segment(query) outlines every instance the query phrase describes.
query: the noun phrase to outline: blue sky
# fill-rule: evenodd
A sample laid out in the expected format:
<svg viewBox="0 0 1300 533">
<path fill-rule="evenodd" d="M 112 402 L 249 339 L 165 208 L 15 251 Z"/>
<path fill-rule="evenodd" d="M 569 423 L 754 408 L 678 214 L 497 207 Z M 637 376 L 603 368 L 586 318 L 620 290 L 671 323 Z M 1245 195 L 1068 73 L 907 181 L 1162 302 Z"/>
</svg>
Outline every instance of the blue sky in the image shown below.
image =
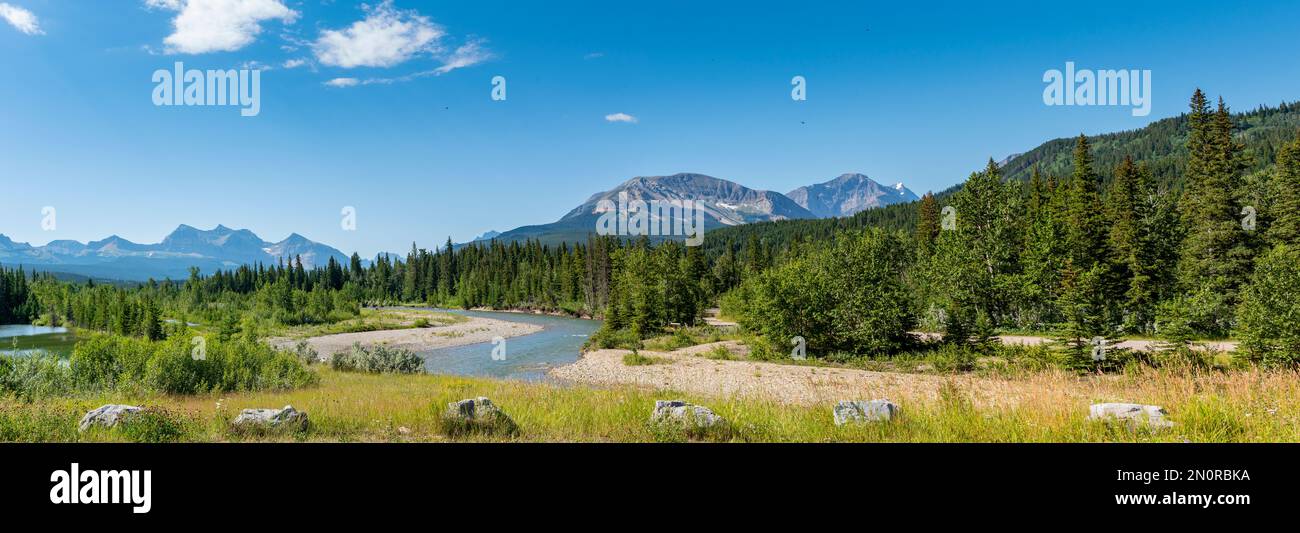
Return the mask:
<svg viewBox="0 0 1300 533">
<path fill-rule="evenodd" d="M 591 195 L 634 176 L 697 172 L 782 192 L 849 172 L 862 172 L 887 185 L 901 180 L 918 193 L 950 187 L 991 158 L 1024 151 L 1052 138 L 1130 129 L 1182 112 L 1197 85 L 1239 109 L 1300 99 L 1300 58 L 1294 52 L 1297 3 L 1179 2 L 1068 3 L 722 2 L 429 2 L 406 0 L 361 4 L 312 0 L 0 0 L 0 228 L 18 241 L 91 240 L 114 234 L 139 242 L 157 242 L 179 224 L 247 228 L 272 241 L 294 232 L 363 255 L 469 239 L 484 231 L 553 221 Z M 235 108 L 153 106 L 151 74 L 177 61 L 198 70 L 263 65 L 260 116 L 244 118 Z M 1082 68 L 1151 69 L 1153 80 L 1152 113 L 1139 118 L 1123 107 L 1048 107 L 1042 101 L 1044 71 L 1063 68 L 1067 60 Z M 807 101 L 790 100 L 790 79 L 799 74 L 808 81 Z M 339 225 L 342 206 L 357 208 L 357 231 L 344 231 Z M 41 207 L 55 206 L 59 223 L 53 232 L 41 228 Z M 491 100 L 492 77 L 506 77 L 507 100 Z M 634 116 L 636 123 L 606 121 L 616 112 Z M 335 79 L 356 79 L 355 87 L 329 86 Z"/>
</svg>

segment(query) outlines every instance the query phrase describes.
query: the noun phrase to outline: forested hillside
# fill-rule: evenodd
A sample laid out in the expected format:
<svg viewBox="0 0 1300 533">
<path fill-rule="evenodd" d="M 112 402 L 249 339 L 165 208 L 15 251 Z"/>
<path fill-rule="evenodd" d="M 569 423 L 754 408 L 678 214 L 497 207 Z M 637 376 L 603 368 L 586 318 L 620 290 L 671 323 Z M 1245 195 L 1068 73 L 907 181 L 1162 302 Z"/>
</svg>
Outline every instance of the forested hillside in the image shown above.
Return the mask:
<svg viewBox="0 0 1300 533">
<path fill-rule="evenodd" d="M 1092 152 L 1094 168 L 1105 187 L 1109 185 L 1119 164 L 1130 157 L 1146 166 L 1150 173 L 1151 186 L 1159 190 L 1182 191 L 1184 183 L 1183 177 L 1188 155 L 1187 142 L 1191 115 L 1184 115 L 1160 120 L 1140 129 L 1087 137 Z M 709 258 L 717 258 L 727 248 L 743 247 L 754 234 L 761 244 L 773 249 L 783 249 L 788 243 L 803 239 L 821 239 L 843 229 L 872 227 L 911 230 L 916 226 L 920 202 L 912 202 L 863 211 L 849 218 L 781 221 L 722 228 L 711 231 L 705 245 Z M 1284 103 L 1276 107 L 1262 106 L 1249 112 L 1233 114 L 1234 138 L 1243 145 L 1242 160 L 1246 166 L 1243 178 L 1249 186 L 1262 180 L 1266 171 L 1272 168 L 1282 147 L 1293 139 L 1300 128 L 1300 103 Z M 1073 175 L 1073 153 L 1077 138 L 1062 138 L 1047 142 L 1006 162 L 999 171 L 1006 180 L 1025 184 L 1024 195 L 1030 195 L 1028 186 L 1035 167 L 1045 181 L 1050 177 L 1063 178 Z M 965 184 L 961 183 L 933 194 L 941 202 L 945 201 Z"/>
<path fill-rule="evenodd" d="M 775 248 L 776 266 L 750 278 L 723 300 L 744 325 L 778 345 L 795 336 L 806 337 L 809 352 L 897 353 L 900 332 L 915 327 L 943 332 L 947 342 L 983 346 L 998 331 L 1025 330 L 1056 334 L 1080 367 L 1088 364 L 1086 346 L 1098 339 L 1154 334 L 1182 347 L 1192 337 L 1242 337 L 1248 356 L 1263 361 L 1295 361 L 1300 350 L 1300 327 L 1279 317 L 1297 316 L 1300 306 L 1277 295 L 1292 293 L 1300 279 L 1300 208 L 1300 128 L 1290 131 L 1290 141 L 1281 143 L 1272 127 L 1245 136 L 1222 100 L 1214 108 L 1198 90 L 1186 118 L 1183 153 L 1162 179 L 1139 155 L 1124 155 L 1111 168 L 1102 164 L 1090 137 L 1075 138 L 1066 176 L 1058 176 L 1034 167 L 1025 183 L 1007 175 L 1012 169 L 992 163 L 943 197 L 928 196 L 912 208 L 918 212 L 915 230 L 832 233 L 835 243 L 816 240 L 811 245 L 783 244 L 791 238 L 781 231 L 747 240 L 764 250 Z M 867 265 L 892 263 L 899 255 L 907 258 L 898 275 L 879 280 Z M 1125 146 L 1148 146 L 1126 136 L 1109 138 L 1108 158 Z M 1262 112 L 1251 116 L 1266 123 L 1281 120 L 1280 115 Z M 862 249 L 875 251 L 844 263 L 841 258 Z M 866 248 L 840 248 L 860 239 Z M 1263 162 L 1258 154 L 1276 152 L 1275 158 Z M 1157 165 L 1171 160 L 1157 155 Z"/>
<path fill-rule="evenodd" d="M 362 306 L 401 303 L 555 311 L 605 318 L 605 329 L 597 342 L 632 343 L 675 324 L 691 325 L 719 301 L 755 335 L 754 343 L 780 345 L 793 336 L 807 337 L 809 353 L 885 356 L 907 348 L 912 327 L 942 332 L 951 343 L 980 345 L 998 331 L 1025 330 L 1055 334 L 1080 358 L 1085 339 L 1153 334 L 1180 343 L 1195 337 L 1240 337 L 1259 360 L 1290 359 L 1300 352 L 1300 327 L 1285 319 L 1300 313 L 1288 296 L 1300 289 L 1300 145 L 1295 105 L 1233 116 L 1222 102 L 1215 108 L 1198 90 L 1187 116 L 1161 121 L 1144 130 L 1069 141 L 1068 163 L 1063 162 L 1065 142 L 1055 140 L 1000 167 L 992 162 L 958 188 L 908 204 L 866 211 L 847 218 L 756 223 L 709 232 L 702 247 L 593 236 L 578 244 L 491 241 L 434 250 L 415 249 L 402 259 L 382 257 L 367 266 L 354 254 L 346 265 L 331 258 L 323 268 L 305 269 L 301 261 L 271 266 L 256 264 L 177 282 L 150 282 L 134 288 L 59 281 L 48 276 L 9 270 L 0 274 L 0 316 L 6 320 L 64 324 L 155 339 L 168 336 L 167 319 L 219 324 L 223 335 L 254 334 L 268 324 L 327 323 L 356 316 Z"/>
<path fill-rule="evenodd" d="M 1101 170 L 1104 186 L 1113 178 L 1113 170 L 1127 157 L 1143 162 L 1151 172 L 1152 184 L 1158 188 L 1182 189 L 1188 156 L 1187 142 L 1190 130 L 1191 117 L 1188 113 L 1176 117 L 1159 120 L 1141 129 L 1088 137 L 1096 167 Z M 1294 140 L 1296 131 L 1300 129 L 1300 103 L 1284 103 L 1276 107 L 1260 107 L 1254 110 L 1233 115 L 1234 136 L 1244 147 L 1242 155 L 1246 174 L 1261 172 L 1272 166 L 1281 147 Z M 1072 137 L 1052 140 L 1011 160 L 1000 170 L 1009 181 L 1028 182 L 1035 167 L 1045 175 L 1066 176 L 1073 174 L 1072 152 L 1076 141 Z"/>
</svg>

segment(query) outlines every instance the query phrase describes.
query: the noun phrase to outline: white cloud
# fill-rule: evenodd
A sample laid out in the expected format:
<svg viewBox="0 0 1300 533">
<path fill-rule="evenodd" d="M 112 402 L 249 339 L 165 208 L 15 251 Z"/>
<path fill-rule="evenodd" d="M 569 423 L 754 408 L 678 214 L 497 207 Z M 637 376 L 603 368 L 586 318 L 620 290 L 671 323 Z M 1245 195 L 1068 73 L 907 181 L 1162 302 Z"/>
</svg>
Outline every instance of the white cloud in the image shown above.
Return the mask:
<svg viewBox="0 0 1300 533">
<path fill-rule="evenodd" d="M 284 5 L 283 0 L 145 0 L 146 7 L 179 12 L 172 22 L 174 31 L 163 40 L 169 53 L 197 54 L 238 50 L 252 43 L 262 30 L 260 23 L 271 20 L 279 20 L 287 24 L 295 22 L 300 14 Z"/>
<path fill-rule="evenodd" d="M 426 53 L 432 54 L 440 50 L 438 41 L 446 35 L 445 30 L 417 12 L 396 10 L 390 0 L 386 0 L 379 5 L 365 7 L 366 17 L 341 30 L 324 30 L 312 47 L 320 64 L 345 68 L 364 67 L 388 67 L 402 63 L 418 55 Z"/>
<path fill-rule="evenodd" d="M 37 17 L 30 11 L 26 9 L 6 3 L 0 3 L 0 17 L 22 33 L 29 35 L 40 35 L 44 34 L 39 25 Z"/>
<path fill-rule="evenodd" d="M 282 64 L 283 68 L 288 69 L 292 69 L 305 66 L 308 64 L 306 59 L 297 58 L 287 60 Z"/>
<path fill-rule="evenodd" d="M 344 88 L 358 86 L 361 82 L 356 78 L 334 78 L 324 83 L 326 86 L 338 88 Z"/>
<path fill-rule="evenodd" d="M 634 116 L 622 112 L 611 114 L 605 116 L 605 121 L 613 123 L 637 123 L 638 119 Z"/>
<path fill-rule="evenodd" d="M 445 63 L 436 69 L 420 71 L 396 77 L 375 77 L 359 80 L 348 86 L 359 85 L 388 85 L 409 82 L 414 80 L 432 76 L 440 76 L 453 70 L 474 65 L 495 57 L 492 53 L 482 46 L 482 41 L 473 41 L 457 48 L 451 55 L 444 59 Z"/>
<path fill-rule="evenodd" d="M 445 64 L 434 70 L 437 75 L 441 75 L 456 69 L 472 66 L 488 60 L 492 58 L 493 54 L 483 46 L 483 41 L 479 40 L 473 40 L 457 48 L 450 56 L 445 59 Z"/>
</svg>

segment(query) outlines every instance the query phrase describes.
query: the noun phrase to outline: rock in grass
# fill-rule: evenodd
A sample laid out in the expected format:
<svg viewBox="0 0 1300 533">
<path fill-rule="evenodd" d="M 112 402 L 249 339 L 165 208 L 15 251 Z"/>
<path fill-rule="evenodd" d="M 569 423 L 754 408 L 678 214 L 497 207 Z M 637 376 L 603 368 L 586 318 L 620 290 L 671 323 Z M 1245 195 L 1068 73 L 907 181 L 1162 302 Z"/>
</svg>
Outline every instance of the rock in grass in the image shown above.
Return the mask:
<svg viewBox="0 0 1300 533">
<path fill-rule="evenodd" d="M 513 434 L 518 430 L 514 421 L 503 411 L 493 404 L 486 396 L 449 403 L 443 418 L 449 433 L 455 434 L 471 432 L 493 434 Z"/>
<path fill-rule="evenodd" d="M 706 430 L 716 428 L 725 425 L 725 420 L 706 407 L 691 404 L 678 400 L 670 401 L 657 401 L 649 421 L 653 425 L 662 426 L 667 425 L 689 430 Z"/>
<path fill-rule="evenodd" d="M 1161 406 L 1126 403 L 1099 403 L 1090 406 L 1089 420 L 1119 421 L 1131 424 L 1145 423 L 1152 428 L 1167 428 L 1172 426 L 1173 422 L 1166 419 L 1167 413 Z"/>
<path fill-rule="evenodd" d="M 882 421 L 886 422 L 891 420 L 899 413 L 899 406 L 888 400 L 879 399 L 877 400 L 863 401 L 859 400 L 838 402 L 833 411 L 834 421 L 837 426 L 852 423 L 861 423 Z"/>
<path fill-rule="evenodd" d="M 307 413 L 298 411 L 291 406 L 286 405 L 283 409 L 244 409 L 233 421 L 234 426 L 245 429 L 265 429 L 272 430 L 305 431 L 309 425 Z"/>
<path fill-rule="evenodd" d="M 134 406 L 118 404 L 108 404 L 93 410 L 84 415 L 79 424 L 79 430 L 84 432 L 93 426 L 97 425 L 110 428 L 115 426 L 126 418 L 142 411 L 142 408 Z"/>
</svg>

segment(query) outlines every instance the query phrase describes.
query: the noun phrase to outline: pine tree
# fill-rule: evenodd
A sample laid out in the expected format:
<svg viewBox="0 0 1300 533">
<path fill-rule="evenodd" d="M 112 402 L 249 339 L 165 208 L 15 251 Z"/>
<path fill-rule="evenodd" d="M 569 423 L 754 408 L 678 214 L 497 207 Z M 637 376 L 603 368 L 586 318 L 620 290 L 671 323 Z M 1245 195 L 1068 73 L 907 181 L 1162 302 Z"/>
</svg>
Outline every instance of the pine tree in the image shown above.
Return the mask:
<svg viewBox="0 0 1300 533">
<path fill-rule="evenodd" d="M 1274 193 L 1271 212 L 1272 223 L 1268 229 L 1268 241 L 1270 245 L 1285 244 L 1295 248 L 1300 248 L 1300 135 L 1294 142 L 1288 143 L 1278 152 L 1276 166 L 1272 179 L 1272 189 Z"/>
<path fill-rule="evenodd" d="M 1127 157 L 1116 169 L 1115 176 L 1108 197 L 1108 208 L 1110 223 L 1110 245 L 1119 289 L 1123 291 L 1124 302 L 1122 312 L 1124 324 L 1130 330 L 1149 331 L 1154 311 L 1154 301 L 1153 270 L 1154 262 L 1150 229 L 1145 225 L 1151 221 L 1152 204 L 1148 201 L 1148 169 L 1136 166 L 1131 157 Z"/>
<path fill-rule="evenodd" d="M 916 239 L 918 251 L 927 256 L 932 252 L 934 244 L 941 230 L 940 223 L 940 212 L 938 204 L 932 193 L 927 192 L 921 199 L 918 209 L 918 223 L 916 231 Z"/>
<path fill-rule="evenodd" d="M 1073 157 L 1073 177 L 1069 188 L 1067 242 L 1069 249 L 1069 256 L 1075 266 L 1086 270 L 1109 259 L 1108 232 L 1100 197 L 1100 177 L 1093 171 L 1089 142 L 1082 133 L 1077 139 Z"/>
<path fill-rule="evenodd" d="M 1085 135 L 1079 135 L 1073 155 L 1074 170 L 1066 208 L 1066 259 L 1062 272 L 1062 290 L 1057 301 L 1063 315 L 1069 346 L 1081 354 L 1086 340 L 1107 334 L 1108 317 L 1116 313 L 1118 296 L 1113 277 L 1108 229 L 1099 194 L 1100 180 L 1093 170 L 1089 144 Z"/>
<path fill-rule="evenodd" d="M 1068 189 L 1058 186 L 1056 178 L 1050 176 L 1043 181 L 1036 168 L 1031 182 L 1027 235 L 1022 261 L 1023 267 L 1023 280 L 1020 287 L 1020 294 L 1023 305 L 1019 326 L 1040 329 L 1058 320 L 1060 316 L 1056 301 L 1061 285 L 1061 273 L 1064 268 L 1067 252 L 1065 245 L 1067 211 L 1065 201 L 1068 196 Z"/>
<path fill-rule="evenodd" d="M 1192 98 L 1188 146 L 1189 158 L 1186 173 L 1186 188 L 1180 204 L 1186 236 L 1180 255 L 1178 281 L 1184 292 L 1190 296 L 1191 314 L 1194 326 L 1203 333 L 1224 334 L 1230 330 L 1239 288 L 1249 273 L 1251 254 L 1245 243 L 1246 235 L 1238 218 L 1241 208 L 1235 200 L 1241 168 L 1240 154 L 1241 146 L 1232 139 L 1232 119 L 1221 100 L 1217 112 L 1211 113 L 1203 93 L 1198 89 Z"/>
</svg>

